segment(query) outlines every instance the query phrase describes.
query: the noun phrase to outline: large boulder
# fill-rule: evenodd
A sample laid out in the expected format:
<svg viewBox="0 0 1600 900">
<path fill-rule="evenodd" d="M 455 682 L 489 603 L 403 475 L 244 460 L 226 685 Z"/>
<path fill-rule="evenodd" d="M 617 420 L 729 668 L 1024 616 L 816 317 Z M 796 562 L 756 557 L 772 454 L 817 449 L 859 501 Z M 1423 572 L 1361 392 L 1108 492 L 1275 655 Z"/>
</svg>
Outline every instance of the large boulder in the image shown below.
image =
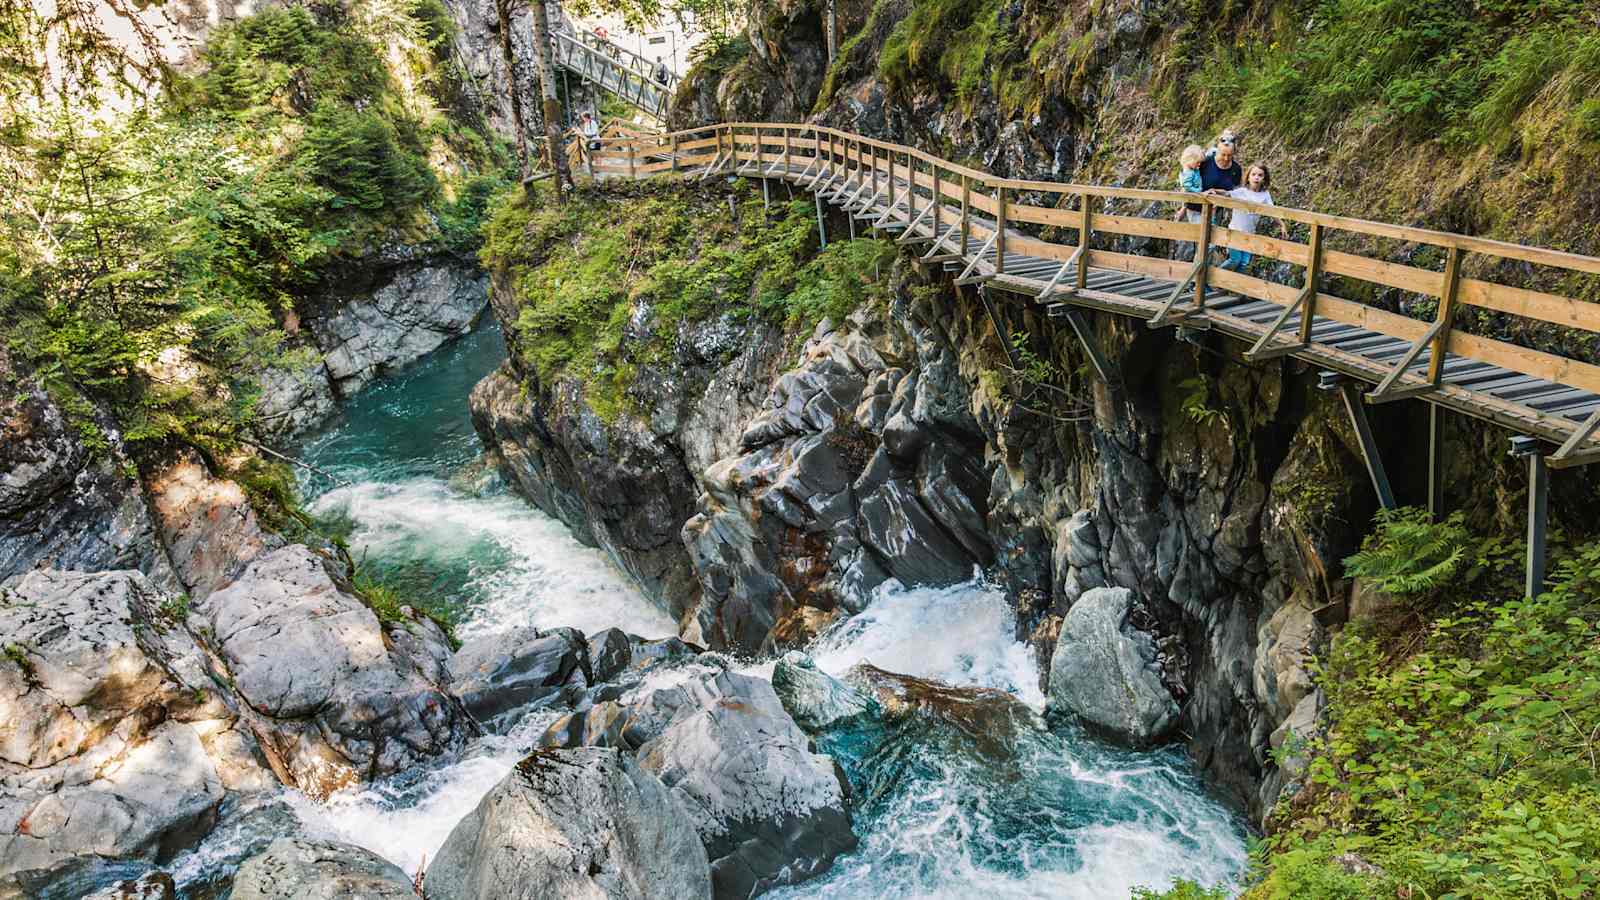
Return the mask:
<svg viewBox="0 0 1600 900">
<path fill-rule="evenodd" d="M 148 479 L 147 488 L 160 531 L 184 589 L 197 601 L 234 580 L 252 560 L 284 545 L 283 538 L 263 529 L 242 487 L 234 481 L 215 477 L 196 453 L 186 453 Z"/>
<path fill-rule="evenodd" d="M 396 773 L 437 754 L 459 748 L 474 726 L 468 714 L 424 671 L 449 653 L 445 638 L 429 620 L 419 618 L 385 625 L 361 599 L 335 580 L 326 561 L 305 546 L 291 545 L 255 559 L 236 580 L 195 606 L 204 636 L 230 669 L 239 697 L 266 721 L 268 750 L 278 758 L 289 782 L 318 799 L 357 780 Z"/>
<path fill-rule="evenodd" d="M 632 757 L 612 749 L 584 748 L 567 750 L 539 750 L 526 758 L 455 827 L 427 871 L 424 887 L 429 900 L 544 900 L 548 898 L 610 898 L 684 900 L 711 897 L 711 879 L 706 852 L 689 823 L 688 813 L 654 775 L 642 770 Z"/>
<path fill-rule="evenodd" d="M 239 868 L 233 882 L 232 900 L 389 900 L 415 900 L 416 896 L 411 879 L 398 867 L 364 848 L 344 843 L 296 838 L 278 838 L 264 851 L 246 860 Z"/>
<path fill-rule="evenodd" d="M 509 635 L 488 635 L 470 640 L 449 659 L 448 668 L 452 691 L 479 722 L 502 731 L 512 713 L 531 703 L 557 693 L 566 685 L 587 686 L 591 673 L 588 645 L 582 634 L 573 629 L 561 628 L 544 631 L 527 627 Z M 628 650 L 625 636 L 621 647 Z"/>
<path fill-rule="evenodd" d="M 857 722 L 883 714 L 881 705 L 871 692 L 832 676 L 818 668 L 812 658 L 799 651 L 790 651 L 781 658 L 774 667 L 771 683 L 783 707 L 807 733 L 815 734 L 843 723 Z"/>
<path fill-rule="evenodd" d="M 709 854 L 718 898 L 748 897 L 778 885 L 798 882 L 826 870 L 836 856 L 856 846 L 847 805 L 848 786 L 832 758 L 812 752 L 807 736 L 785 710 L 769 681 L 698 663 L 674 671 L 668 685 L 652 688 L 647 684 L 620 701 L 599 702 L 586 712 L 557 722 L 540 741 L 546 746 L 600 745 L 636 751 L 642 767 L 658 776 L 684 805 Z"/>
<path fill-rule="evenodd" d="M 1132 627 L 1129 621 L 1135 602 L 1132 592 L 1123 588 L 1096 588 L 1085 592 L 1065 616 L 1052 658 L 1048 687 L 1049 708 L 1071 713 L 1100 732 L 1137 746 L 1151 745 L 1167 736 L 1177 724 L 1180 709 L 1161 679 L 1155 643 L 1150 636 Z"/>
<path fill-rule="evenodd" d="M 211 825 L 227 790 L 260 790 L 272 781 L 254 750 L 254 741 L 207 672 L 204 655 L 183 626 L 178 598 L 156 588 L 137 570 L 92 574 L 40 570 L 28 573 L 0 597 L 0 635 L 4 635 L 4 656 L 0 658 L 0 898 L 34 894 L 48 884 L 54 893 L 92 885 L 106 867 L 163 859 L 193 842 Z"/>
</svg>

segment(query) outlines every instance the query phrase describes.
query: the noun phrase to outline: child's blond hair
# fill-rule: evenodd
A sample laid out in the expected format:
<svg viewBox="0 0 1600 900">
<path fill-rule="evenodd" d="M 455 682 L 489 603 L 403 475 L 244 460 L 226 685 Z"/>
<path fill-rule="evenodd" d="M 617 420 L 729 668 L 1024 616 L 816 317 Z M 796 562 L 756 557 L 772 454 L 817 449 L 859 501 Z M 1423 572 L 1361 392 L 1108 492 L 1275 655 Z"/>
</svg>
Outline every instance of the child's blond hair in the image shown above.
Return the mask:
<svg viewBox="0 0 1600 900">
<path fill-rule="evenodd" d="M 1186 167 L 1200 163 L 1203 158 L 1205 153 L 1204 148 L 1197 144 L 1192 144 L 1184 148 L 1180 156 L 1180 162 Z"/>
</svg>

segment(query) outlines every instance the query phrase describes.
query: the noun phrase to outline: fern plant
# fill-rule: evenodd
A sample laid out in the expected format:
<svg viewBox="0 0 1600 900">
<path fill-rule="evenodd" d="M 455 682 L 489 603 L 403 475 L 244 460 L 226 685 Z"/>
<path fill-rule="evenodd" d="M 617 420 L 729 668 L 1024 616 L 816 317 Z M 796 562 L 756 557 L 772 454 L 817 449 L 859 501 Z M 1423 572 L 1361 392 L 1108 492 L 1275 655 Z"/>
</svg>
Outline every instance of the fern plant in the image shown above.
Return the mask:
<svg viewBox="0 0 1600 900">
<path fill-rule="evenodd" d="M 1428 593 L 1439 588 L 1451 580 L 1461 569 L 1468 555 L 1468 534 L 1461 512 L 1456 512 L 1441 522 L 1434 522 L 1426 510 L 1414 507 L 1378 511 L 1375 530 L 1364 540 L 1361 550 L 1344 561 L 1347 574 L 1367 579 L 1384 592 L 1403 595 Z"/>
</svg>

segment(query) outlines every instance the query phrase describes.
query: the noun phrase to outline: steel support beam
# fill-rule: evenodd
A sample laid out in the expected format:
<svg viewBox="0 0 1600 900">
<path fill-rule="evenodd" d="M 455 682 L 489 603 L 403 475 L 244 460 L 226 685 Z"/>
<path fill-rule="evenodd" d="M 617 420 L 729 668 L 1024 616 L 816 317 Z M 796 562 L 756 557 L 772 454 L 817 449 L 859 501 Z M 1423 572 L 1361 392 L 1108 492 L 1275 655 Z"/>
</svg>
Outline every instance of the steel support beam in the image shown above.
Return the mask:
<svg viewBox="0 0 1600 900">
<path fill-rule="evenodd" d="M 825 249 L 828 243 L 825 222 L 825 211 L 820 195 L 814 195 L 819 235 L 820 247 Z"/>
<path fill-rule="evenodd" d="M 1538 439 L 1526 436 L 1516 436 L 1511 439 L 1512 446 L 1511 455 L 1527 457 L 1529 470 L 1528 501 L 1527 552 L 1525 568 L 1525 597 L 1532 598 L 1543 592 L 1546 584 L 1549 469 Z"/>
<path fill-rule="evenodd" d="M 1091 365 L 1103 383 L 1112 384 L 1118 382 L 1114 371 L 1105 358 L 1094 339 L 1092 324 L 1082 310 L 1062 303 L 1059 314 L 1052 308 L 1051 313 L 1067 320 L 1082 346 Z"/>
<path fill-rule="evenodd" d="M 993 303 L 990 291 L 986 286 L 979 286 L 978 293 L 982 304 L 990 320 L 992 326 L 1001 344 L 1010 365 L 1014 370 L 1021 368 L 1021 364 L 1009 334 L 1002 326 Z"/>
<path fill-rule="evenodd" d="M 1362 450 L 1362 455 L 1380 505 L 1386 509 L 1395 509 L 1397 504 L 1368 419 L 1360 388 L 1339 373 L 1324 371 L 1319 374 L 1318 388 L 1325 390 L 1338 390 Z"/>
<path fill-rule="evenodd" d="M 1437 522 L 1444 518 L 1443 470 L 1443 423 L 1444 409 L 1438 405 L 1429 403 L 1427 479 L 1428 507 L 1431 518 Z"/>
</svg>

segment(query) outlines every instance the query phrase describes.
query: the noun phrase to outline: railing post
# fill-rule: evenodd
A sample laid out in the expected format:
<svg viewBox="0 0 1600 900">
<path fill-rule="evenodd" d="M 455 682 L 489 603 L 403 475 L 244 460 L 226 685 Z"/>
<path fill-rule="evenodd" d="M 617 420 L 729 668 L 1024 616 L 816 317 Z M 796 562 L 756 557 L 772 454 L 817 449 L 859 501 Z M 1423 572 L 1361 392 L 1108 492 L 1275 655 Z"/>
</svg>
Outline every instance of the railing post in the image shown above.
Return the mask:
<svg viewBox="0 0 1600 900">
<path fill-rule="evenodd" d="M 1322 225 L 1314 222 L 1311 226 L 1308 249 L 1308 259 L 1305 276 L 1306 297 L 1301 313 L 1298 338 L 1300 344 L 1309 344 L 1315 311 L 1317 292 L 1317 282 L 1320 276 L 1322 245 Z"/>
<path fill-rule="evenodd" d="M 784 127 L 784 141 L 783 162 L 786 176 L 790 167 L 791 149 L 791 133 L 789 128 L 786 124 Z"/>
<path fill-rule="evenodd" d="M 960 231 L 961 239 L 960 254 L 964 257 L 970 238 L 970 193 L 971 189 L 970 176 L 962 174 L 961 214 Z"/>
<path fill-rule="evenodd" d="M 756 156 L 755 161 L 758 174 L 759 174 L 764 163 L 763 155 L 762 132 L 762 127 L 758 124 L 755 128 Z"/>
<path fill-rule="evenodd" d="M 629 139 L 627 146 L 628 148 L 628 170 L 630 180 L 636 180 L 636 153 L 637 147 L 635 139 Z"/>
<path fill-rule="evenodd" d="M 1077 266 L 1074 276 L 1076 290 L 1086 289 L 1089 258 L 1089 243 L 1092 232 L 1092 214 L 1091 209 L 1092 195 L 1085 193 L 1080 196 L 1080 224 L 1079 247 Z"/>
<path fill-rule="evenodd" d="M 679 170 L 678 151 L 678 137 L 675 132 L 670 139 L 671 172 L 675 173 Z"/>
<path fill-rule="evenodd" d="M 941 239 L 943 199 L 941 186 L 940 169 L 937 163 L 930 163 L 930 172 L 932 176 L 933 194 L 932 200 L 934 204 L 933 215 L 933 233 L 936 247 Z"/>
<path fill-rule="evenodd" d="M 907 210 L 908 232 L 911 223 L 915 223 L 917 219 L 915 203 L 916 197 L 916 178 L 917 170 L 915 164 L 916 160 L 914 156 L 908 152 L 907 157 L 907 178 L 908 182 L 907 197 Z"/>
<path fill-rule="evenodd" d="M 995 275 L 1004 275 L 1005 240 L 1006 222 L 1006 189 L 1002 186 L 998 186 L 996 192 L 996 225 L 995 248 L 996 257 L 995 266 Z"/>
<path fill-rule="evenodd" d="M 869 204 L 876 201 L 879 191 L 878 185 L 879 181 L 878 152 L 878 148 L 873 145 L 871 156 L 871 195 L 869 200 Z"/>
<path fill-rule="evenodd" d="M 1429 383 L 1436 385 L 1440 383 L 1444 361 L 1447 351 L 1459 282 L 1461 250 L 1457 247 L 1451 247 L 1448 253 L 1441 288 L 1441 294 L 1436 321 L 1442 325 L 1431 349 L 1428 376 Z"/>
<path fill-rule="evenodd" d="M 1197 312 L 1205 308 L 1205 295 L 1209 262 L 1209 249 L 1213 209 L 1209 200 L 1203 200 L 1201 235 L 1197 247 L 1195 279 L 1195 303 Z"/>
<path fill-rule="evenodd" d="M 896 200 L 895 165 L 894 152 L 891 148 L 886 154 L 887 160 L 888 211 L 892 213 Z"/>
</svg>

